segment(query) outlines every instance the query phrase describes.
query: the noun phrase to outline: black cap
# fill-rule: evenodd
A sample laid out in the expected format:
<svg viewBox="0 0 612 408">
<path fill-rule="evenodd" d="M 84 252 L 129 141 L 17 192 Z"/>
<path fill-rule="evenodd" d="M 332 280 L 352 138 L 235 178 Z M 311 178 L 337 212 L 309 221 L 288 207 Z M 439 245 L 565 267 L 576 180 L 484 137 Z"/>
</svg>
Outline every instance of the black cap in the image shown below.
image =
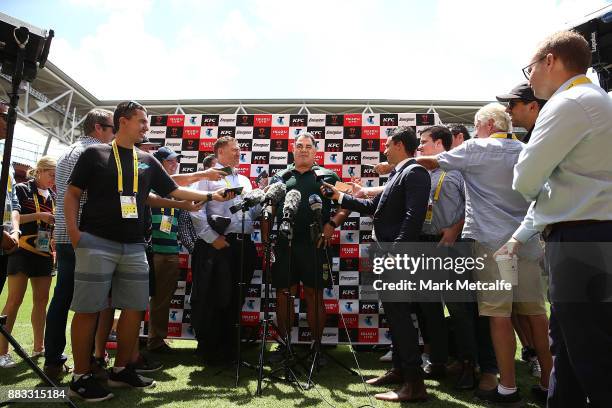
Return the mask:
<svg viewBox="0 0 612 408">
<path fill-rule="evenodd" d="M 501 102 L 508 102 L 511 100 L 521 100 L 527 102 L 537 101 L 538 100 L 535 96 L 531 87 L 530 87 L 528 82 L 523 82 L 516 86 L 507 94 L 500 95 L 496 96 L 496 99 Z"/>
<path fill-rule="evenodd" d="M 147 136 L 144 136 L 142 141 L 134 144 L 137 147 L 144 145 L 155 146 L 161 146 L 161 144 L 160 143 L 152 142 L 149 140 Z"/>
<path fill-rule="evenodd" d="M 166 146 L 162 146 L 153 153 L 154 157 L 161 162 L 165 160 L 173 159 L 182 157 L 182 155 L 175 152 L 168 147 Z"/>
</svg>

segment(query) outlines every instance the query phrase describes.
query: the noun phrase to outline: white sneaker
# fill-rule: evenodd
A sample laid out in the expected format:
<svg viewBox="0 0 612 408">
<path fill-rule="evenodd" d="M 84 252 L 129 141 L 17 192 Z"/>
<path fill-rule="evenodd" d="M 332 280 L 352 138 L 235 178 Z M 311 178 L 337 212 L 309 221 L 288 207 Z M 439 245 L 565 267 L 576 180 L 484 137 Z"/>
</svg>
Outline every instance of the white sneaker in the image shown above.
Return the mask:
<svg viewBox="0 0 612 408">
<path fill-rule="evenodd" d="M 422 353 L 421 355 L 422 363 L 421 367 L 423 368 L 428 365 L 431 364 L 430 357 L 428 353 Z"/>
<path fill-rule="evenodd" d="M 540 378 L 541 376 L 541 368 L 539 362 L 536 358 L 532 358 L 529 362 L 528 364 L 530 369 L 530 372 L 533 377 Z"/>
<path fill-rule="evenodd" d="M 391 348 L 387 353 L 380 357 L 379 360 L 381 362 L 390 362 L 392 361 L 392 357 L 393 351 Z"/>
<path fill-rule="evenodd" d="M 35 351 L 33 350 L 30 356 L 30 358 L 34 359 L 39 357 L 44 356 L 45 351 L 44 348 L 40 351 Z"/>
<path fill-rule="evenodd" d="M 11 368 L 16 366 L 17 364 L 9 353 L 8 353 L 4 355 L 0 355 L 0 368 Z"/>
</svg>

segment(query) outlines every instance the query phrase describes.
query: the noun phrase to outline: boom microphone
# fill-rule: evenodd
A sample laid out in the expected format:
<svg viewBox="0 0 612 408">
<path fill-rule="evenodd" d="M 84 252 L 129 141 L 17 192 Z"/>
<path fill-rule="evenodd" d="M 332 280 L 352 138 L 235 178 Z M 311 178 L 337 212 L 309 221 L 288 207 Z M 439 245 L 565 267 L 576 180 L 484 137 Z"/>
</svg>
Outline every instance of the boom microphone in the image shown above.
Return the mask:
<svg viewBox="0 0 612 408">
<path fill-rule="evenodd" d="M 230 212 L 233 214 L 240 210 L 244 211 L 259 204 L 264 201 L 265 197 L 265 193 L 260 189 L 256 189 L 251 191 L 245 195 L 242 201 L 230 207 Z"/>
<path fill-rule="evenodd" d="M 301 193 L 297 190 L 290 190 L 286 195 L 283 210 L 283 218 L 281 223 L 280 230 L 281 234 L 287 237 L 291 234 L 291 225 L 298 211 L 299 206 L 301 199 Z"/>
</svg>

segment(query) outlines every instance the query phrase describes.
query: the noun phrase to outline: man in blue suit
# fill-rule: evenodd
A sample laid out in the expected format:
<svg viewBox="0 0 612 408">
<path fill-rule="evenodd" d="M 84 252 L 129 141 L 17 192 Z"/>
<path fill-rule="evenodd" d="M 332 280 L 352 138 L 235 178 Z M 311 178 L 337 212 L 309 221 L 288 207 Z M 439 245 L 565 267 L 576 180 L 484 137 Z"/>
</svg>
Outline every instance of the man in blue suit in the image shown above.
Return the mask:
<svg viewBox="0 0 612 408">
<path fill-rule="evenodd" d="M 391 243 L 389 253 L 397 253 L 401 244 L 405 242 L 418 242 L 427 210 L 431 184 L 429 172 L 415 162 L 414 157 L 418 144 L 414 129 L 407 127 L 400 127 L 387 138 L 385 153 L 388 161 L 393 167 L 383 191 L 372 199 L 359 199 L 340 192 L 328 184 L 325 185 L 334 190 L 333 199 L 338 201 L 343 208 L 373 216 L 373 237 L 377 242 Z M 398 390 L 375 395 L 377 399 L 389 401 L 421 401 L 427 398 L 421 366 L 421 359 L 418 344 L 418 334 L 411 320 L 410 302 L 387 302 L 383 301 L 383 306 L 390 325 L 394 350 L 393 357 L 393 369 L 382 376 L 367 381 L 372 385 L 401 384 Z"/>
</svg>

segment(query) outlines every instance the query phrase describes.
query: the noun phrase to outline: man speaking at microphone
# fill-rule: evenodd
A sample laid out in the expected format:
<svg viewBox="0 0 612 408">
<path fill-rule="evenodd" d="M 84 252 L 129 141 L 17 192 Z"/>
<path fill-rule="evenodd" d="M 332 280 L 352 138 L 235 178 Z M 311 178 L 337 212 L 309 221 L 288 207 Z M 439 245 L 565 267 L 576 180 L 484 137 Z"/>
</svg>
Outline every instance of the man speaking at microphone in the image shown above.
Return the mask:
<svg viewBox="0 0 612 408">
<path fill-rule="evenodd" d="M 249 284 L 253 275 L 256 250 L 251 238 L 253 230 L 253 221 L 259 216 L 261 207 L 257 204 L 244 213 L 244 232 L 242 228 L 242 211 L 238 210 L 239 204 L 252 189 L 249 179 L 237 173 L 240 156 L 240 147 L 233 137 L 223 136 L 214 143 L 214 152 L 217 158 L 215 168 L 222 169 L 229 174 L 219 181 L 201 181 L 192 186 L 198 190 L 209 191 L 221 188 L 242 188 L 242 193 L 232 200 L 206 205 L 198 212 L 191 212 L 193 224 L 199 238 L 196 242 L 192 260 L 193 285 L 191 294 L 192 322 L 198 342 L 198 352 L 208 364 L 231 362 L 235 357 L 234 327 L 238 314 L 238 283 L 240 282 L 241 238 L 244 243 L 244 252 L 242 276 L 244 283 Z M 240 305 L 245 298 L 242 292 Z"/>
<path fill-rule="evenodd" d="M 373 216 L 374 237 L 376 242 L 393 244 L 390 252 L 394 253 L 394 247 L 403 242 L 418 242 L 426 215 L 430 193 L 431 180 L 428 172 L 413 159 L 418 145 L 415 131 L 408 127 L 400 127 L 387 139 L 385 153 L 389 163 L 394 167 L 382 192 L 372 199 L 358 199 L 342 193 L 328 185 L 333 191 L 332 199 L 337 200 L 342 207 Z M 421 401 L 427 398 L 421 366 L 421 358 L 418 343 L 418 333 L 411 320 L 410 302 L 383 302 L 385 313 L 389 321 L 393 345 L 393 369 L 382 376 L 366 381 L 372 385 L 402 384 L 398 390 L 374 395 L 376 399 L 390 401 Z"/>
<path fill-rule="evenodd" d="M 307 131 L 298 136 L 294 145 L 294 162 L 272 179 L 271 183 L 284 180 L 288 193 L 293 190 L 299 191 L 301 199 L 293 222 L 291 252 L 288 247 L 288 240 L 281 233 L 274 251 L 276 259 L 272 266 L 272 284 L 276 289 L 277 305 L 276 310 L 278 327 L 281 335 L 290 334 L 294 319 L 293 307 L 290 307 L 290 316 L 287 316 L 287 293 L 290 286 L 292 296 L 296 294 L 298 282 L 302 281 L 304 288 L 304 295 L 307 305 L 307 317 L 313 340 L 320 341 L 325 323 L 325 312 L 322 295 L 325 281 L 323 264 L 327 262 L 324 250 L 329 245 L 334 231 L 345 219 L 349 212 L 341 209 L 331 218 L 332 203 L 320 193 L 321 180 L 333 184 L 341 179 L 336 173 L 315 164 L 316 144 L 315 138 Z M 310 209 L 309 198 L 313 194 L 322 199 L 321 219 L 323 224 L 321 237 L 314 243 L 311 237 L 310 226 L 316 220 L 316 214 Z M 281 204 L 277 209 L 278 221 L 282 219 Z M 264 226 L 264 240 L 268 238 L 265 228 L 270 226 Z M 315 248 L 319 249 L 315 260 Z"/>
</svg>

